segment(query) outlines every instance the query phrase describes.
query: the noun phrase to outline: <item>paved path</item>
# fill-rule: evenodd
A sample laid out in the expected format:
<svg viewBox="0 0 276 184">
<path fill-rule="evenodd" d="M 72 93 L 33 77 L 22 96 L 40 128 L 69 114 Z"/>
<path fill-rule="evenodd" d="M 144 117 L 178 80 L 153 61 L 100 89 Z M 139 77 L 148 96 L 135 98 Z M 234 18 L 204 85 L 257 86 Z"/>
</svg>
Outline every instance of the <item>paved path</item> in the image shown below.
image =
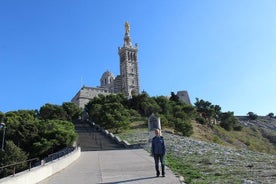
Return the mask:
<svg viewBox="0 0 276 184">
<path fill-rule="evenodd" d="M 149 154 L 149 153 L 142 149 L 134 149 L 132 150 L 121 150 L 99 151 L 92 151 L 82 152 L 80 158 L 69 166 L 60 172 L 39 183 L 42 184 L 109 184 L 118 184 L 120 183 L 127 184 L 180 184 L 180 182 L 176 176 L 166 167 L 166 177 L 155 177 L 154 163 L 153 159 Z"/>
</svg>

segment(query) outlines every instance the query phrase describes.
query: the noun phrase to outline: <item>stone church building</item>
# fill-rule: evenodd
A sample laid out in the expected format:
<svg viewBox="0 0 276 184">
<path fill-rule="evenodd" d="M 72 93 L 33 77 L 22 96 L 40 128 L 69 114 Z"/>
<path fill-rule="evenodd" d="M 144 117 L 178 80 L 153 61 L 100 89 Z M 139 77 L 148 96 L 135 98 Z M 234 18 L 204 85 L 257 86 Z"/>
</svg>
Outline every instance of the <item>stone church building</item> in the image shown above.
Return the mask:
<svg viewBox="0 0 276 184">
<path fill-rule="evenodd" d="M 122 93 L 126 95 L 126 97 L 131 98 L 132 95 L 140 93 L 139 70 L 138 72 L 138 46 L 136 43 L 133 47 L 131 40 L 130 33 L 130 26 L 128 22 L 125 23 L 125 30 L 124 43 L 123 47 L 118 47 L 118 51 L 120 63 L 120 75 L 115 76 L 109 71 L 104 72 L 100 80 L 100 87 L 89 87 L 83 86 L 76 94 L 71 101 L 76 104 L 81 108 L 82 108 L 92 99 L 100 94 L 106 95 L 114 93 Z"/>
<path fill-rule="evenodd" d="M 120 65 L 120 75 L 115 76 L 109 71 L 104 72 L 100 80 L 100 87 L 89 87 L 83 86 L 72 99 L 71 102 L 75 103 L 79 108 L 84 108 L 87 103 L 92 99 L 100 94 L 106 95 L 116 93 L 121 93 L 125 94 L 127 98 L 131 98 L 133 94 L 134 95 L 140 93 L 140 86 L 138 66 L 138 46 L 136 43 L 133 47 L 131 40 L 130 33 L 130 26 L 128 22 L 125 23 L 125 31 L 124 42 L 123 47 L 119 47 L 118 50 Z M 177 94 L 181 100 L 188 104 L 191 104 L 187 91 L 178 91 Z"/>
</svg>

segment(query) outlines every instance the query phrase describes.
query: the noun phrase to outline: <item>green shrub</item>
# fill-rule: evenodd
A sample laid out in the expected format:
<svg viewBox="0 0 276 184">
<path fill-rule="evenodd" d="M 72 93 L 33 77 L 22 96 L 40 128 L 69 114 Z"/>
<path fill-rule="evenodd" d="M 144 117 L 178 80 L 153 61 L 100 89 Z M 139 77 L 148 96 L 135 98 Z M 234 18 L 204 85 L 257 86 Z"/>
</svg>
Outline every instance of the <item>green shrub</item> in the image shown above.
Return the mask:
<svg viewBox="0 0 276 184">
<path fill-rule="evenodd" d="M 218 144 L 222 144 L 222 142 L 220 138 L 216 135 L 214 135 L 213 138 L 213 142 Z"/>
<path fill-rule="evenodd" d="M 233 130 L 238 131 L 242 131 L 243 127 L 239 125 L 238 126 L 234 126 L 233 129 Z"/>
<path fill-rule="evenodd" d="M 196 118 L 196 122 L 201 123 L 199 124 L 206 125 L 207 123 L 207 121 L 203 118 L 200 116 Z"/>
</svg>

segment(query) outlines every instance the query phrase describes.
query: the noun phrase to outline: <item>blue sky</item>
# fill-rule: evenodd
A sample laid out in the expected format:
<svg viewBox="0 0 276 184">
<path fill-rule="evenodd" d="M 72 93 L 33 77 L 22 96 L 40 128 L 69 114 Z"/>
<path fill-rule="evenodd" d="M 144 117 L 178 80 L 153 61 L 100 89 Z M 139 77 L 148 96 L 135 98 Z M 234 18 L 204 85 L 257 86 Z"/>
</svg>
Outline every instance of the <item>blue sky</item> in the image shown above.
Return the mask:
<svg viewBox="0 0 276 184">
<path fill-rule="evenodd" d="M 209 101 L 213 104 L 220 105 L 223 111 L 234 111 L 235 115 L 245 115 L 250 111 L 262 116 L 272 112 L 276 114 L 276 105 L 275 101 L 276 85 L 276 1 L 270 0 L 261 1 L 247 0 L 176 0 L 169 1 L 161 0 L 142 1 L 82 0 L 28 0 L 24 1 L 12 0 L 0 0 L 0 76 L 1 80 L 0 95 L 0 111 L 5 112 L 22 109 L 38 109 L 46 103 L 59 104 L 70 101 L 80 88 L 82 84 L 88 86 L 98 86 L 101 75 L 108 69 L 115 75 L 119 75 L 119 64 L 118 47 L 123 46 L 124 28 L 125 21 L 130 22 L 130 33 L 133 44 L 138 42 L 139 50 L 138 54 L 141 90 L 146 91 L 150 96 L 169 95 L 171 91 L 187 90 L 193 103 L 197 98 Z"/>
</svg>

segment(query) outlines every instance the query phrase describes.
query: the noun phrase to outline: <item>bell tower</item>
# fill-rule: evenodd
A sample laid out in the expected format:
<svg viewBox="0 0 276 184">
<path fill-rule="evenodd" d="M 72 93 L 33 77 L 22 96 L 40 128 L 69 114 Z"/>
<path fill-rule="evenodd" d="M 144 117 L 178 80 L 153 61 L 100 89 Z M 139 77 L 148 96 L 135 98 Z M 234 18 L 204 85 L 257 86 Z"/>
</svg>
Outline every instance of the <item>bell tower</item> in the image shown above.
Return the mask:
<svg viewBox="0 0 276 184">
<path fill-rule="evenodd" d="M 139 74 L 138 69 L 138 59 L 137 55 L 138 51 L 138 47 L 137 43 L 133 48 L 130 35 L 130 26 L 128 22 L 125 22 L 125 30 L 124 43 L 123 47 L 118 47 L 118 52 L 120 60 L 120 67 L 121 87 L 121 92 L 125 94 L 128 98 L 135 94 L 139 94 L 140 92 Z"/>
</svg>

